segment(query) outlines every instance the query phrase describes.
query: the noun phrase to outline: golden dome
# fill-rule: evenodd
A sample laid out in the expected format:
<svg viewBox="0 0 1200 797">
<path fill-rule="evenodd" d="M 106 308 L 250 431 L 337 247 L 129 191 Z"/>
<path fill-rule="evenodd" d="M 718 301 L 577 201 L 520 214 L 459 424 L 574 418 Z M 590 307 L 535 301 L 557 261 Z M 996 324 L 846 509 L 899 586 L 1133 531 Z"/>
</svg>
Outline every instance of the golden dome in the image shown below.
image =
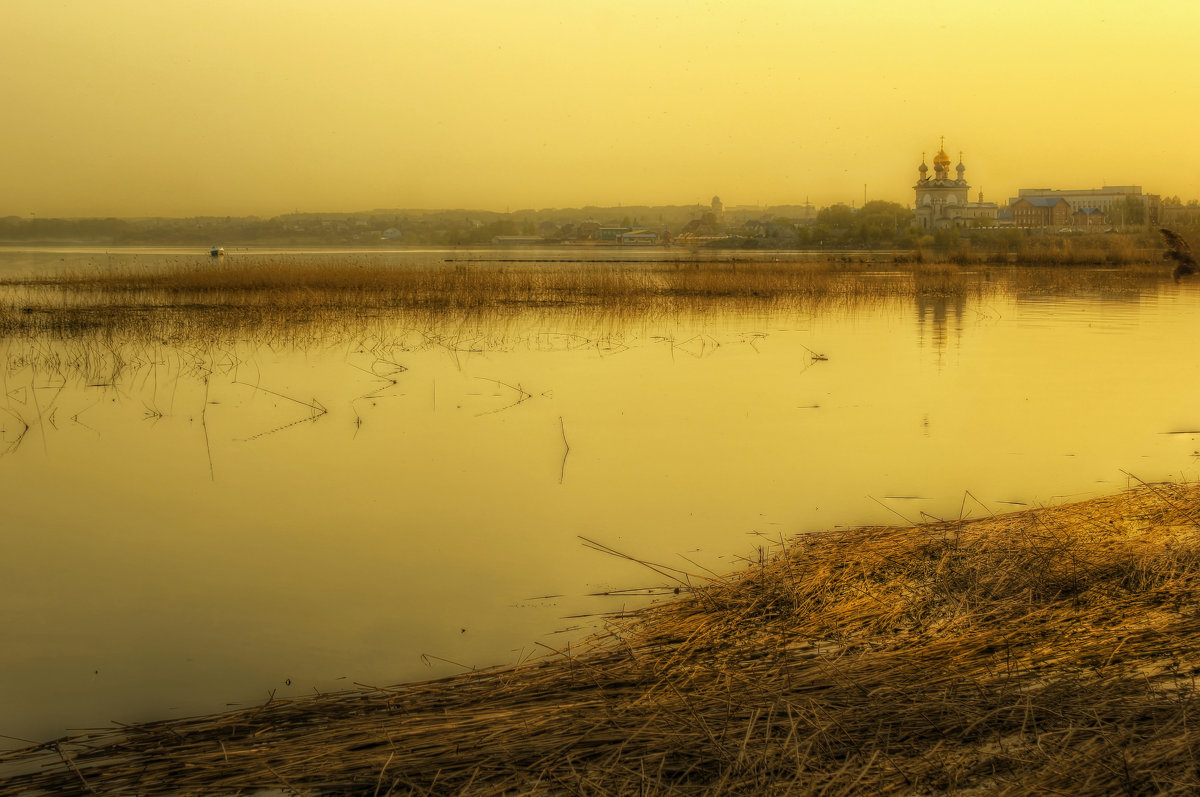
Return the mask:
<svg viewBox="0 0 1200 797">
<path fill-rule="evenodd" d="M 951 161 L 949 157 L 944 150 L 942 147 L 934 158 L 935 167 L 940 167 L 944 169 L 948 168 Z"/>
</svg>

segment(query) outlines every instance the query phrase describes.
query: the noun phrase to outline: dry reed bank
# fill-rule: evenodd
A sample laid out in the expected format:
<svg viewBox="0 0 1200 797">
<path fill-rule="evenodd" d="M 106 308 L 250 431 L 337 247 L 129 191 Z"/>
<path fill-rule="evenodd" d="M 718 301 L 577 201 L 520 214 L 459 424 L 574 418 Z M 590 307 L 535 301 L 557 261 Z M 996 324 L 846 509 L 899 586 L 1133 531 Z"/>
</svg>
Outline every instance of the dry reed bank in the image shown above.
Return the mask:
<svg viewBox="0 0 1200 797">
<path fill-rule="evenodd" d="M 606 635 L 532 663 L 429 682 L 270 702 L 251 710 L 95 732 L 0 755 L 0 793 L 178 794 L 245 793 L 264 788 L 320 794 L 1084 794 L 1195 794 L 1200 788 L 1197 674 L 1200 670 L 1200 485 L 1156 484 L 1076 504 L 903 528 L 875 527 L 798 536 L 728 577 L 701 577 L 658 567 L 669 597 L 662 604 L 611 619 Z"/>
<path fill-rule="evenodd" d="M 973 229 L 966 237 L 954 236 L 944 242 L 930 252 L 923 248 L 916 250 L 919 257 L 956 263 L 961 265 L 991 263 L 995 264 L 1016 263 L 1040 266 L 1121 266 L 1142 263 L 1160 259 L 1161 240 L 1155 231 L 1133 234 L 1028 234 L 1024 230 L 1010 229 Z"/>
<path fill-rule="evenodd" d="M 203 372 L 249 345 L 283 348 L 358 347 L 390 358 L 397 352 L 435 346 L 456 352 L 487 350 L 525 343 L 544 331 L 573 346 L 621 349 L 627 340 L 680 324 L 692 326 L 750 318 L 763 325 L 785 317 L 949 305 L 979 305 L 995 297 L 1091 296 L 1114 301 L 1138 301 L 1171 280 L 1167 266 L 1146 264 L 1117 267 L 1044 267 L 882 262 L 867 256 L 823 261 L 730 258 L 633 263 L 515 263 L 501 261 L 399 266 L 333 257 L 323 263 L 294 258 L 229 257 L 222 263 L 179 265 L 144 271 L 109 266 L 39 278 L 0 281 L 0 358 L 9 368 L 29 366 L 62 374 L 76 373 L 113 383 L 122 372 L 162 360 L 164 349 Z"/>
<path fill-rule="evenodd" d="M 0 282 L 0 334 L 16 336 L 139 335 L 146 338 L 242 336 L 321 326 L 354 330 L 378 320 L 403 320 L 417 326 L 455 315 L 500 317 L 534 309 L 648 318 L 693 312 L 757 310 L 818 310 L 916 298 L 983 298 L 998 291 L 1130 293 L 1151 288 L 1170 272 L 1164 265 L 1146 264 L 1115 267 L 1030 266 L 874 261 L 868 258 L 810 261 L 765 260 L 667 261 L 638 264 L 517 264 L 484 261 L 458 265 L 402 267 L 368 263 L 313 263 L 295 259 L 251 257 L 201 266 L 173 266 L 162 270 L 139 272 L 116 268 Z"/>
</svg>

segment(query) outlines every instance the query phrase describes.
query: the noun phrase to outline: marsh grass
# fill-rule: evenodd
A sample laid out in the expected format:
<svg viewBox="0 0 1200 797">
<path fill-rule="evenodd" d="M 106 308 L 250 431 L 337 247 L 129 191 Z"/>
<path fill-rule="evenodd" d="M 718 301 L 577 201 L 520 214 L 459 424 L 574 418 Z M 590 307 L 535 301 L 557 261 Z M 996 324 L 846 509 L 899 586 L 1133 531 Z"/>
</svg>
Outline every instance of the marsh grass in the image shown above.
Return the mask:
<svg viewBox="0 0 1200 797">
<path fill-rule="evenodd" d="M 457 351 L 500 347 L 533 329 L 554 331 L 602 347 L 630 330 L 686 316 L 824 308 L 868 301 L 886 301 L 897 278 L 860 280 L 864 266 L 829 264 L 811 270 L 791 264 L 732 263 L 619 265 L 473 264 L 400 268 L 368 263 L 309 263 L 301 260 L 261 259 L 198 267 L 176 265 L 154 272 L 135 272 L 113 268 L 0 285 L 0 334 L 25 352 L 55 352 L 47 367 L 119 358 L 122 348 L 164 343 L 186 349 L 236 348 L 242 341 L 297 347 L 363 342 L 380 351 L 437 345 Z"/>
<path fill-rule="evenodd" d="M 1149 236 L 1092 234 L 1052 235 L 1029 235 L 1013 238 L 1009 235 L 977 233 L 974 240 L 958 239 L 943 252 L 932 255 L 922 253 L 922 258 L 944 261 L 966 266 L 1016 264 L 1034 267 L 1085 266 L 1105 267 L 1139 265 L 1150 265 L 1159 258 L 1160 242 Z"/>
<path fill-rule="evenodd" d="M 0 283 L 0 335 L 56 335 L 117 334 L 143 337 L 289 335 L 304 327 L 358 329 L 378 320 L 399 320 L 411 326 L 436 326 L 448 319 L 496 319 L 532 310 L 607 316 L 612 320 L 658 318 L 687 313 L 816 311 L 933 296 L 984 297 L 1005 290 L 1031 290 L 1043 284 L 1046 291 L 1076 292 L 1147 289 L 1167 275 L 1163 266 L 1029 268 L 985 265 L 972 267 L 948 263 L 885 264 L 847 260 L 811 261 L 648 262 L 644 264 L 526 264 L 486 263 L 400 267 L 368 262 L 312 262 L 286 258 L 245 258 L 206 266 L 174 265 L 161 270 L 136 272 L 118 267 Z"/>
<path fill-rule="evenodd" d="M 604 635 L 534 662 L 434 681 L 284 700 L 225 714 L 99 730 L 0 755 L 0 792 L 231 793 L 263 789 L 345 794 L 633 794 L 948 793 L 1193 794 L 1200 788 L 1196 712 L 1200 707 L 1200 486 L 1157 484 L 1072 505 L 903 528 L 874 527 L 807 535 L 780 542 L 775 554 L 724 577 L 657 569 L 667 592 L 681 593 L 656 606 L 612 617 Z"/>
<path fill-rule="evenodd" d="M 1148 255 L 1146 251 L 1138 248 L 1138 239 L 1128 236 L 1104 235 L 1085 235 L 1078 237 L 1046 236 L 1024 239 L 1016 248 L 1015 254 L 1017 262 L 1041 265 L 1096 265 L 1123 266 L 1141 263 L 1148 264 Z"/>
<path fill-rule="evenodd" d="M 808 261 L 766 260 L 670 261 L 612 264 L 479 262 L 398 267 L 377 262 L 334 258 L 317 262 L 286 258 L 228 258 L 223 264 L 177 264 L 142 272 L 114 265 L 44 277 L 0 282 L 0 334 L 7 368 L 17 361 L 62 375 L 73 373 L 115 382 L 121 370 L 154 361 L 158 347 L 169 346 L 180 359 L 213 363 L 238 357 L 237 351 L 258 346 L 304 349 L 330 347 L 363 348 L 384 357 L 433 346 L 458 354 L 519 346 L 593 348 L 602 353 L 623 349 L 631 338 L 662 335 L 664 329 L 700 328 L 734 318 L 743 329 L 748 318 L 765 329 L 782 320 L 835 312 L 928 307 L 931 302 L 982 303 L 996 296 L 1088 296 L 1128 300 L 1156 290 L 1170 278 L 1165 266 L 964 266 L 946 262 L 882 263 L 865 258 Z"/>
<path fill-rule="evenodd" d="M 467 264 L 410 267 L 364 264 L 311 263 L 286 259 L 242 260 L 201 267 L 180 266 L 158 271 L 136 272 L 111 269 L 6 283 L 11 286 L 47 289 L 63 297 L 105 297 L 111 304 L 126 299 L 175 304 L 202 302 L 212 305 L 231 303 L 251 305 L 262 300 L 281 305 L 321 304 L 397 308 L 476 308 L 485 307 L 643 302 L 665 298 L 819 296 L 857 291 L 852 277 L 870 269 L 867 264 L 835 262 L 807 263 L 752 261 L 675 261 L 640 264 L 513 264 L 478 261 Z M 866 293 L 877 293 L 873 285 Z"/>
<path fill-rule="evenodd" d="M 237 363 L 261 349 L 364 351 L 386 359 L 429 348 L 444 349 L 454 357 L 526 347 L 538 350 L 593 348 L 601 356 L 621 351 L 637 340 L 683 340 L 733 324 L 743 333 L 749 323 L 763 330 L 826 313 L 916 309 L 920 315 L 943 304 L 961 308 L 1000 296 L 1039 298 L 1065 296 L 1131 301 L 1158 290 L 1170 278 L 1164 266 L 1084 267 L 959 266 L 952 263 L 880 263 L 864 258 L 821 261 L 715 260 L 603 264 L 479 262 L 398 267 L 352 259 L 315 262 L 293 258 L 258 258 L 203 265 L 171 264 L 157 270 L 137 271 L 113 267 L 0 283 L 0 364 L 8 373 L 27 368 L 56 385 L 74 377 L 101 384 L 117 384 L 125 375 L 147 372 L 157 376 L 162 362 L 176 362 L 181 372 L 202 378 L 223 363 Z"/>
</svg>

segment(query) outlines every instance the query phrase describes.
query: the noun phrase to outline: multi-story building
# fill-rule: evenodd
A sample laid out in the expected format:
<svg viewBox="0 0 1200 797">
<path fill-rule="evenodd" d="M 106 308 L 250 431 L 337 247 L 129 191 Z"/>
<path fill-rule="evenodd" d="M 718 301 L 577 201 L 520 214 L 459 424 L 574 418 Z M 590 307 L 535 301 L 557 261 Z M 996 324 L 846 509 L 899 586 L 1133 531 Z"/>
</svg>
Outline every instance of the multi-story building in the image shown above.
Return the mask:
<svg viewBox="0 0 1200 797">
<path fill-rule="evenodd" d="M 1018 197 L 1010 200 L 1012 206 L 1021 199 L 1062 199 L 1067 202 L 1072 213 L 1079 210 L 1093 209 L 1102 212 L 1110 224 L 1116 225 L 1137 224 L 1149 224 L 1154 225 L 1159 223 L 1160 196 L 1151 194 L 1143 194 L 1141 186 L 1126 185 L 1122 186 L 1104 186 L 1099 189 L 1080 189 L 1066 190 L 1034 188 L 1018 190 Z M 1133 212 L 1132 207 L 1140 208 Z"/>
<path fill-rule="evenodd" d="M 1068 201 L 1061 197 L 1047 197 L 1033 196 L 1011 200 L 1010 205 L 1013 225 L 1017 227 L 1060 227 L 1067 226 L 1071 220 L 1072 209 Z"/>
</svg>

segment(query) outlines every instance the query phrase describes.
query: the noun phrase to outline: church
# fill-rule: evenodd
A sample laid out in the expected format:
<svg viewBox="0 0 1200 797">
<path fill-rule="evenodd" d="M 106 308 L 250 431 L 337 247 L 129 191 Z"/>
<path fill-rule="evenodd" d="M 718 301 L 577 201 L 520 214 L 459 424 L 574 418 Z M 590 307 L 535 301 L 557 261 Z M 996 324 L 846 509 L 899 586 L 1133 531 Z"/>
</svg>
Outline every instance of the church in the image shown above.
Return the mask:
<svg viewBox="0 0 1200 797">
<path fill-rule="evenodd" d="M 998 206 L 994 203 L 984 203 L 981 191 L 976 202 L 969 202 L 970 186 L 965 179 L 965 168 L 961 155 L 955 169 L 956 177 L 950 177 L 950 157 L 944 152 L 944 140 L 933 161 L 934 173 L 931 178 L 923 155 L 918 171 L 919 177 L 914 189 L 916 193 L 914 225 L 923 230 L 930 230 L 970 225 L 977 219 L 990 219 L 990 222 L 975 222 L 982 224 L 994 223 L 998 213 Z"/>
</svg>

